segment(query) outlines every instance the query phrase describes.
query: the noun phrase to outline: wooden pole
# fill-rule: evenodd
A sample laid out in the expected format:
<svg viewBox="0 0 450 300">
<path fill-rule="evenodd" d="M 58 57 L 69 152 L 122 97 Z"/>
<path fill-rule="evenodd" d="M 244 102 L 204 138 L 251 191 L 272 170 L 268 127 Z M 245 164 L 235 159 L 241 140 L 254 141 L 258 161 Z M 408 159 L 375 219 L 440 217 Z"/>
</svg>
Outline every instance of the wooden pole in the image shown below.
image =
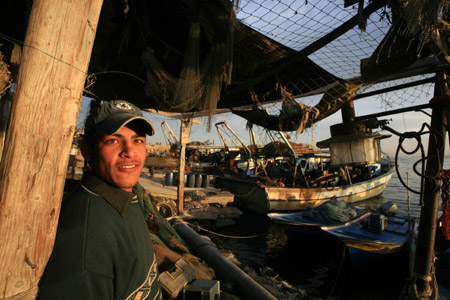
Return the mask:
<svg viewBox="0 0 450 300">
<path fill-rule="evenodd" d="M 53 248 L 70 149 L 83 89 L 103 0 L 83 0 L 71 1 L 49 0 L 34 0 L 29 20 L 11 112 L 2 160 L 0 164 L 0 254 L 1 259 L 0 276 L 0 299 L 34 299 L 38 283 Z"/>
<path fill-rule="evenodd" d="M 184 119 L 186 120 L 181 120 L 180 139 L 181 148 L 180 153 L 179 173 L 178 196 L 178 211 L 181 216 L 184 212 L 184 176 L 185 172 L 186 152 L 186 145 L 189 141 L 189 135 L 190 123 L 191 119 Z"/>
<path fill-rule="evenodd" d="M 429 176 L 425 179 L 423 199 L 423 205 L 420 216 L 416 250 L 414 261 L 413 286 L 411 290 L 410 299 L 429 299 L 433 291 L 432 286 L 433 280 L 434 250 L 438 211 L 441 179 L 435 178 L 431 178 L 437 175 L 442 168 L 445 152 L 445 147 L 446 119 L 444 107 L 448 106 L 446 97 L 438 97 L 447 95 L 447 89 L 445 75 L 441 73 L 440 80 L 435 83 L 435 96 L 437 100 L 432 109 L 431 128 L 430 132 L 435 133 L 430 135 L 428 147 L 428 158 L 426 164 L 425 174 Z"/>
<path fill-rule="evenodd" d="M 353 122 L 355 119 L 355 113 L 354 104 L 353 100 L 351 100 L 341 108 L 341 111 L 343 122 Z"/>
</svg>

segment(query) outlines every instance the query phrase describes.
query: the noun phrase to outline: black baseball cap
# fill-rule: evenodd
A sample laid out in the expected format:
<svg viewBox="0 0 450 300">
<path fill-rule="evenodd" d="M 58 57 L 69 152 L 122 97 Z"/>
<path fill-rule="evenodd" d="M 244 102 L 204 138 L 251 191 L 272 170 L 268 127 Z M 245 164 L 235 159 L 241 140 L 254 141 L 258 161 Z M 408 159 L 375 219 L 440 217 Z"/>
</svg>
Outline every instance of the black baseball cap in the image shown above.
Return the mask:
<svg viewBox="0 0 450 300">
<path fill-rule="evenodd" d="M 86 120 L 85 127 L 85 133 L 88 134 L 94 129 L 104 135 L 113 135 L 124 126 L 133 121 L 138 121 L 141 123 L 145 133 L 151 136 L 154 134 L 154 128 L 151 122 L 143 116 L 142 111 L 134 105 L 124 100 L 113 100 L 102 104 L 96 111 L 90 113 Z"/>
</svg>

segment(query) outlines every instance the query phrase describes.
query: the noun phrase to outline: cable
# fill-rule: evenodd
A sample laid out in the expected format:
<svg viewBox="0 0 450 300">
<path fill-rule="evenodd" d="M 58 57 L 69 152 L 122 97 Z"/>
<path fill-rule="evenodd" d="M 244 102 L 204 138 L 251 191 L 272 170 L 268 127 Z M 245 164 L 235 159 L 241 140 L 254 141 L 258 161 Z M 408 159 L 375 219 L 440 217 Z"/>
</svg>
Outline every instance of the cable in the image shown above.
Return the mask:
<svg viewBox="0 0 450 300">
<path fill-rule="evenodd" d="M 442 135 L 432 131 L 430 127 L 427 123 L 423 123 L 420 130 L 417 132 L 410 132 L 400 133 L 386 125 L 382 124 L 381 128 L 399 136 L 399 144 L 396 151 L 395 158 L 395 169 L 399 180 L 404 187 L 411 192 L 421 195 L 421 199 L 423 193 L 431 192 L 433 191 L 424 191 L 424 181 L 427 177 L 427 179 L 435 180 L 439 174 L 439 170 L 436 170 L 435 174 L 425 174 L 425 162 L 426 160 L 436 156 L 439 158 L 439 154 L 442 149 L 434 149 L 435 153 L 431 155 L 426 156 L 425 153 L 421 138 L 422 135 L 429 134 L 431 140 L 432 137 L 437 145 L 440 137 L 443 146 L 444 137 Z M 420 191 L 417 191 L 409 187 L 404 181 L 399 171 L 399 166 L 398 161 L 400 150 L 405 154 L 412 155 L 416 153 L 420 150 L 420 159 L 413 164 L 413 171 L 421 178 Z M 415 139 L 417 143 L 416 147 L 412 151 L 408 151 L 405 149 L 403 143 L 408 139 Z M 417 167 L 420 162 L 421 164 L 421 172 L 417 171 Z M 434 190 L 438 187 L 436 186 L 432 189 Z M 420 201 L 422 202 L 422 198 Z"/>
<path fill-rule="evenodd" d="M 30 44 L 26 44 L 23 42 L 16 39 L 3 34 L 3 33 L 0 32 L 0 37 L 9 42 L 13 44 L 16 43 L 21 45 L 25 47 L 29 47 L 38 51 L 46 55 L 55 60 L 63 63 L 70 66 L 79 71 L 87 75 L 87 73 L 81 69 L 70 63 L 62 60 L 53 55 L 46 52 Z"/>
<path fill-rule="evenodd" d="M 325 299 L 329 299 L 334 292 L 335 289 L 337 285 L 339 278 L 341 274 L 346 256 L 347 250 L 348 250 L 348 246 L 344 243 L 343 248 L 343 253 L 342 253 L 336 278 L 332 287 L 328 295 Z"/>
<path fill-rule="evenodd" d="M 198 224 L 198 223 L 193 224 L 187 223 L 189 226 L 195 230 L 201 230 L 215 235 L 228 238 L 241 239 L 248 239 L 260 237 L 267 235 L 267 232 L 262 234 L 249 236 L 236 236 L 226 235 L 211 231 L 204 228 L 199 225 Z"/>
</svg>

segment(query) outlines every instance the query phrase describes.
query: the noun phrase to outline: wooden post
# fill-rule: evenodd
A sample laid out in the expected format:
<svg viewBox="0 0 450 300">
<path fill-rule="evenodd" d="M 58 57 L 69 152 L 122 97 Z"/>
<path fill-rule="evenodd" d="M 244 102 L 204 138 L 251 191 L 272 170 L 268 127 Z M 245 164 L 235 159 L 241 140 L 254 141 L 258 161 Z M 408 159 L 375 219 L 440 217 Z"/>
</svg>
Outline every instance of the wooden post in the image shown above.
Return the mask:
<svg viewBox="0 0 450 300">
<path fill-rule="evenodd" d="M 441 180 L 436 178 L 426 177 L 424 186 L 423 205 L 420 215 L 419 226 L 416 250 L 414 261 L 413 286 L 415 283 L 415 287 L 410 290 L 416 293 L 410 295 L 409 299 L 430 299 L 432 288 L 434 257 L 435 236 L 436 232 Z M 435 87 L 435 97 L 442 100 L 431 100 L 436 102 L 433 106 L 432 110 L 431 125 L 431 130 L 436 136 L 430 135 L 428 147 L 428 156 L 425 173 L 430 176 L 435 176 L 442 169 L 445 152 L 445 135 L 446 131 L 445 124 L 447 124 L 445 113 L 447 104 L 444 102 L 448 101 L 446 97 L 438 97 L 447 95 L 447 89 L 445 75 L 441 74 L 442 76 L 437 77 L 441 80 L 436 82 Z"/>
<path fill-rule="evenodd" d="M 355 113 L 354 104 L 353 100 L 351 100 L 341 108 L 341 111 L 343 122 L 351 122 L 355 120 Z"/>
<path fill-rule="evenodd" d="M 184 182 L 185 168 L 186 154 L 185 156 L 186 149 L 186 145 L 189 141 L 189 131 L 190 119 L 185 120 L 181 120 L 180 139 L 181 148 L 180 153 L 179 173 L 178 196 L 178 211 L 181 216 L 184 212 Z"/>
<path fill-rule="evenodd" d="M 76 122 L 77 114 L 81 104 L 81 98 L 103 0 L 83 0 L 71 1 L 49 0 L 34 0 L 23 48 L 23 53 L 13 100 L 2 160 L 0 166 L 0 255 L 1 259 L 0 276 L 0 299 L 35 299 L 38 282 L 44 270 L 53 247 L 71 144 Z"/>
</svg>

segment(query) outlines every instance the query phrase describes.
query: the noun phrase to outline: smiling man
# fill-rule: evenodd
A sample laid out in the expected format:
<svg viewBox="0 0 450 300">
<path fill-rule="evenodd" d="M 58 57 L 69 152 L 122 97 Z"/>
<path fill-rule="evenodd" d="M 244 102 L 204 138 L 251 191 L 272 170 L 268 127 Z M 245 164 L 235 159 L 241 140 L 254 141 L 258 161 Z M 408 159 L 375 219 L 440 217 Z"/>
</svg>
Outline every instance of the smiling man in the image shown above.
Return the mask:
<svg viewBox="0 0 450 300">
<path fill-rule="evenodd" d="M 80 184 L 67 198 L 63 200 L 54 248 L 39 286 L 38 299 L 162 299 L 156 263 L 150 236 L 143 213 L 134 191 L 146 159 L 146 135 L 154 135 L 153 125 L 145 118 L 140 110 L 130 103 L 123 101 L 111 101 L 100 106 L 98 110 L 91 112 L 86 121 L 84 139 L 79 143 L 88 168 L 84 174 Z"/>
</svg>

